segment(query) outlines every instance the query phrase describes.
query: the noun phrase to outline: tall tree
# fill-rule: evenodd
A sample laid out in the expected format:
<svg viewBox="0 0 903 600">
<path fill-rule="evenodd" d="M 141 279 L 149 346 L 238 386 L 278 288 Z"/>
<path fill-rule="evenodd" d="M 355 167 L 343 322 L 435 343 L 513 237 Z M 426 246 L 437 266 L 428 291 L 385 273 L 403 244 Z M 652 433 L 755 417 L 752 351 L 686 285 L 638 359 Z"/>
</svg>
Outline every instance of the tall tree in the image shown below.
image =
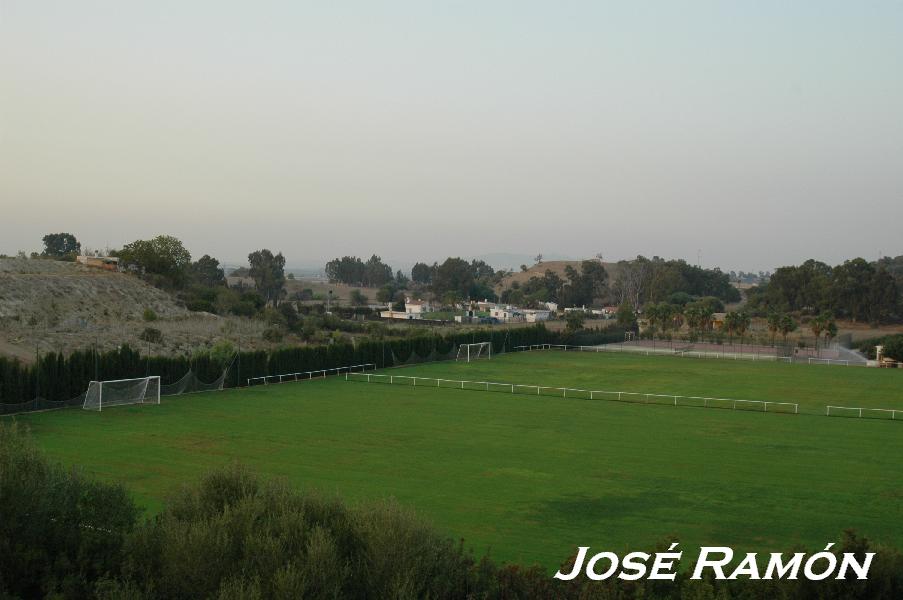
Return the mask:
<svg viewBox="0 0 903 600">
<path fill-rule="evenodd" d="M 191 262 L 191 256 L 180 240 L 172 236 L 160 235 L 150 240 L 138 240 L 126 245 L 116 253 L 120 258 L 121 263 L 126 266 L 138 270 L 157 284 L 181 287 L 185 282 L 188 268 Z"/>
<path fill-rule="evenodd" d="M 425 285 L 431 283 L 433 275 L 436 269 L 436 265 L 431 266 L 419 261 L 413 266 L 411 279 L 415 283 Z"/>
<path fill-rule="evenodd" d="M 258 291 L 267 303 L 272 302 L 274 306 L 277 306 L 284 290 L 285 280 L 284 270 L 285 260 L 281 252 L 275 255 L 268 249 L 262 249 L 248 254 L 248 259 L 250 266 L 249 274 L 255 281 Z"/>
<path fill-rule="evenodd" d="M 63 257 L 77 255 L 80 251 L 81 245 L 77 240 L 75 236 L 69 233 L 54 233 L 45 235 L 42 239 L 44 244 L 43 256 L 54 257 Z"/>
<path fill-rule="evenodd" d="M 474 280 L 471 265 L 463 259 L 449 257 L 437 268 L 432 284 L 434 294 L 440 297 L 451 299 L 462 300 L 467 298 Z"/>
<path fill-rule="evenodd" d="M 210 287 L 220 285 L 224 283 L 224 271 L 217 259 L 205 254 L 197 261 L 192 263 L 191 268 L 192 273 L 197 282 L 203 285 Z"/>
</svg>

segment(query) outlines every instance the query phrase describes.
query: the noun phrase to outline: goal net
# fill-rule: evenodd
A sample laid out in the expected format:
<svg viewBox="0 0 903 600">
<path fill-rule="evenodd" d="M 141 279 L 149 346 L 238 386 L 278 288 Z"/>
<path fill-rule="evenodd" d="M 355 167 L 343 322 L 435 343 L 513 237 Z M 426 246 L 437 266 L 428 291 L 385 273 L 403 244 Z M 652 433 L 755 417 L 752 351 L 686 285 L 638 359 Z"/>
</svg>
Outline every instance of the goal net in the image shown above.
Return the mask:
<svg viewBox="0 0 903 600">
<path fill-rule="evenodd" d="M 481 343 L 465 344 L 459 345 L 458 352 L 456 358 L 457 361 L 463 361 L 470 362 L 479 359 L 491 359 L 491 342 L 479 342 Z"/>
<path fill-rule="evenodd" d="M 100 411 L 104 408 L 123 405 L 141 403 L 159 404 L 161 387 L 159 375 L 141 378 L 90 382 L 83 405 L 83 409 Z"/>
</svg>

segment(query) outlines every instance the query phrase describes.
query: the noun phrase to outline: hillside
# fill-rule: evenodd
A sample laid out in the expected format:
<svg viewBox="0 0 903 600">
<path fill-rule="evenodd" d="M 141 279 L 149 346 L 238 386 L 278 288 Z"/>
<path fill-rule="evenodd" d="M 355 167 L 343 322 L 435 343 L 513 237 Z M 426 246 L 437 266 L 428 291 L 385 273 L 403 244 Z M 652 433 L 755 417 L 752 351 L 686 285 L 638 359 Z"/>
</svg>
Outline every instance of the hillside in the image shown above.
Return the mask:
<svg viewBox="0 0 903 600">
<path fill-rule="evenodd" d="M 532 276 L 543 277 L 547 269 L 566 280 L 566 275 L 565 271 L 567 266 L 571 266 L 579 271 L 581 262 L 579 261 L 544 261 L 531 267 L 526 271 L 516 271 L 504 278 L 496 288 L 499 293 L 508 288 L 516 281 L 521 285 L 525 284 Z M 608 275 L 608 282 L 611 283 L 617 277 L 618 267 L 616 263 L 602 262 Z"/>
<path fill-rule="evenodd" d="M 148 345 L 138 337 L 150 325 L 163 333 L 163 342 L 148 348 L 155 354 L 183 353 L 199 345 L 207 345 L 224 336 L 225 331 L 242 333 L 249 336 L 258 334 L 261 324 L 201 313 L 190 313 L 167 293 L 151 286 L 134 276 L 85 267 L 79 264 L 46 260 L 0 258 L 0 354 L 17 357 L 24 361 L 32 361 L 37 351 L 69 351 L 96 345 L 101 349 L 111 349 L 126 343 L 143 349 Z M 143 313 L 149 307 L 159 318 L 152 323 L 144 322 Z"/>
</svg>

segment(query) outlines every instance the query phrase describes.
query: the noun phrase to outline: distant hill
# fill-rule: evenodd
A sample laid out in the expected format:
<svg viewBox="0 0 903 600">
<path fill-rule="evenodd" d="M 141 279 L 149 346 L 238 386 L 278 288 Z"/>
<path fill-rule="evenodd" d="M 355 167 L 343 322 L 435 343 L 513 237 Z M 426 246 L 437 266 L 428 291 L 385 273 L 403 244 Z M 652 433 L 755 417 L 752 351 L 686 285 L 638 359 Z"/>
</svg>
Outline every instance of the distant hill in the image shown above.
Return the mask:
<svg viewBox="0 0 903 600">
<path fill-rule="evenodd" d="M 582 260 L 560 260 L 558 261 L 544 261 L 529 267 L 527 271 L 521 271 L 519 268 L 509 276 L 505 277 L 497 287 L 497 291 L 500 292 L 510 287 L 515 281 L 523 285 L 533 276 L 539 277 L 543 276 L 548 269 L 562 278 L 566 280 L 566 275 L 565 271 L 567 266 L 571 266 L 579 271 Z M 618 268 L 617 263 L 602 262 L 608 275 L 608 280 L 609 284 L 616 279 Z"/>
</svg>

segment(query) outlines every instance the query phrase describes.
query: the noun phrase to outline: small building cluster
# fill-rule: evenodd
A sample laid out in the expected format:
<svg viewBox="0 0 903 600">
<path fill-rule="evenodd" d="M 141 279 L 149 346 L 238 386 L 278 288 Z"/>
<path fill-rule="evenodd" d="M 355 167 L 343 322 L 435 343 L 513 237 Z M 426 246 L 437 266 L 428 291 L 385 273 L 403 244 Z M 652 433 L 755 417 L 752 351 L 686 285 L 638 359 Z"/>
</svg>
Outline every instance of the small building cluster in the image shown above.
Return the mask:
<svg viewBox="0 0 903 600">
<path fill-rule="evenodd" d="M 92 254 L 78 255 L 76 258 L 77 263 L 84 265 L 88 267 L 97 268 L 110 271 L 119 271 L 119 257 L 103 256 L 98 253 L 94 253 Z"/>
</svg>

